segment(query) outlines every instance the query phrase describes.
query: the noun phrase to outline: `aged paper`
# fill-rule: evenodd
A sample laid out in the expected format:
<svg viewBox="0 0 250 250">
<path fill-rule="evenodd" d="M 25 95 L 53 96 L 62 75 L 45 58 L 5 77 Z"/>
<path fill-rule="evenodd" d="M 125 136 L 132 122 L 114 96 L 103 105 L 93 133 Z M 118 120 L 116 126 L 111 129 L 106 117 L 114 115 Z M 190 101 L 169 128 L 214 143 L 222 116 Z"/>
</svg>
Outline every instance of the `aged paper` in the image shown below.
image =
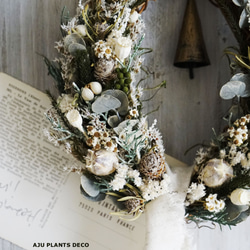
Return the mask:
<svg viewBox="0 0 250 250">
<path fill-rule="evenodd" d="M 79 187 L 80 183 L 79 175 L 65 173 L 62 168 L 71 164 L 72 159 L 64 152 L 50 144 L 43 135 L 43 127 L 47 126 L 43 114 L 50 105 L 49 98 L 43 93 L 5 74 L 0 73 L 0 202 L 0 237 L 10 241 L 26 249 L 80 249 L 84 248 L 98 250 L 110 249 L 114 250 L 131 249 L 138 250 L 143 249 L 145 238 L 145 217 L 143 216 L 135 222 L 125 221 L 116 216 L 109 214 L 117 209 L 109 199 L 97 203 L 89 202 L 80 195 Z"/>
</svg>

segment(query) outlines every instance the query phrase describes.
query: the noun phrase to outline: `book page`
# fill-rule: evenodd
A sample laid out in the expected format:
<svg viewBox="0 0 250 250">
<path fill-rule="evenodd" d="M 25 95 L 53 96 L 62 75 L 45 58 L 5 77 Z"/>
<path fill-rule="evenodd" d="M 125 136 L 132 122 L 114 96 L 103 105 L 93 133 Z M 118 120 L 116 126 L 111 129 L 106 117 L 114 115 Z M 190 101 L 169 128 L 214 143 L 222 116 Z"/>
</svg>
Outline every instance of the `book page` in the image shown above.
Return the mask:
<svg viewBox="0 0 250 250">
<path fill-rule="evenodd" d="M 43 134 L 43 128 L 49 126 L 43 114 L 50 106 L 50 101 L 47 95 L 5 74 L 0 73 L 0 184 L 0 237 L 12 242 L 26 249 L 80 249 L 85 248 L 97 250 L 111 249 L 138 250 L 143 249 L 145 238 L 145 218 L 144 214 L 134 222 L 124 220 L 110 213 L 118 211 L 116 207 L 109 198 L 97 203 L 86 200 L 80 193 L 80 178 L 78 174 L 64 172 L 63 168 L 72 164 L 73 159 L 62 150 L 49 143 Z"/>
</svg>

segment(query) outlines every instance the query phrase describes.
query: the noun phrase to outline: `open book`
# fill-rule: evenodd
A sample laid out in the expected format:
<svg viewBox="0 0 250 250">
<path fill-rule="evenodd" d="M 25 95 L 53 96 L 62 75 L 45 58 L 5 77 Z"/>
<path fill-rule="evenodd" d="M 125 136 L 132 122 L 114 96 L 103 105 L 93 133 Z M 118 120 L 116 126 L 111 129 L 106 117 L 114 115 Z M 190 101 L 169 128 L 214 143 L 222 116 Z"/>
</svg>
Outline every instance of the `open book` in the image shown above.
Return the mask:
<svg viewBox="0 0 250 250">
<path fill-rule="evenodd" d="M 118 211 L 110 199 L 95 203 L 87 200 L 80 195 L 80 179 L 77 173 L 66 173 L 63 168 L 72 164 L 73 160 L 70 155 L 65 154 L 62 150 L 49 143 L 43 134 L 43 128 L 49 126 L 43 114 L 50 106 L 50 101 L 47 95 L 5 74 L 0 73 L 0 184 L 0 237 L 10 241 L 26 249 L 35 249 L 43 247 L 47 249 L 79 249 L 86 248 L 98 250 L 111 249 L 142 250 L 145 243 L 145 218 L 144 214 L 134 222 L 123 220 L 110 213 Z"/>
</svg>

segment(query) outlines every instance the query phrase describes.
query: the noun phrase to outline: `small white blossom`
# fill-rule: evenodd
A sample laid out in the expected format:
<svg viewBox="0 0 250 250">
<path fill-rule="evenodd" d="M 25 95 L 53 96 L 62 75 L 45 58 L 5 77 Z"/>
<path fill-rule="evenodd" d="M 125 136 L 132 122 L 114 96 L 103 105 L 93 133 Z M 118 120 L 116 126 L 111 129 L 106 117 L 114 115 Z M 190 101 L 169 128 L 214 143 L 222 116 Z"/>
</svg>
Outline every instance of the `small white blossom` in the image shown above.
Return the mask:
<svg viewBox="0 0 250 250">
<path fill-rule="evenodd" d="M 220 158 L 223 159 L 226 157 L 226 153 L 225 149 L 221 149 L 223 150 L 220 150 Z"/>
<path fill-rule="evenodd" d="M 189 203 L 190 204 L 191 204 L 198 200 L 206 195 L 205 188 L 205 186 L 201 183 L 202 184 L 195 183 L 191 183 L 191 184 L 188 189 L 187 192 L 187 199 Z"/>
<path fill-rule="evenodd" d="M 114 178 L 109 184 L 112 188 L 114 191 L 118 191 L 123 188 L 126 183 L 127 183 L 126 179 L 128 170 L 128 166 L 124 164 L 120 164 L 118 168 L 117 166 L 117 172 L 114 177 Z"/>
<path fill-rule="evenodd" d="M 235 156 L 232 160 L 231 162 L 231 166 L 234 166 L 241 162 L 245 157 L 245 154 L 240 151 L 238 151 Z"/>
<path fill-rule="evenodd" d="M 116 177 L 109 183 L 112 188 L 114 191 L 118 191 L 123 188 L 126 183 L 126 179 L 122 178 L 118 176 L 114 176 Z"/>
<path fill-rule="evenodd" d="M 241 163 L 241 164 L 243 168 L 248 170 L 249 168 L 250 170 L 250 153 L 248 153 L 246 157 L 246 154 L 243 158 L 242 156 Z"/>
<path fill-rule="evenodd" d="M 139 113 L 137 109 L 131 109 L 129 112 L 129 113 L 133 118 L 137 118 L 139 115 Z"/>
<path fill-rule="evenodd" d="M 142 190 L 142 195 L 144 199 L 148 201 L 151 200 L 152 200 L 164 194 L 168 191 L 169 183 L 169 178 L 167 174 L 164 174 L 163 176 L 163 180 L 160 181 L 156 180 L 151 180 L 151 179 L 146 182 L 144 182 L 140 187 L 141 192 Z"/>
<path fill-rule="evenodd" d="M 128 172 L 128 177 L 134 179 L 134 184 L 138 187 L 140 187 L 142 184 L 142 177 L 141 179 L 140 174 L 138 170 L 134 170 L 130 169 Z"/>
<path fill-rule="evenodd" d="M 206 198 L 206 207 L 209 212 L 213 212 L 217 213 L 224 209 L 225 205 L 225 202 L 222 200 L 218 200 L 217 198 L 217 194 L 209 194 L 208 198 Z"/>
<path fill-rule="evenodd" d="M 237 148 L 235 144 L 232 144 L 229 151 L 229 156 L 228 154 L 229 159 L 232 159 L 236 156 L 237 152 Z"/>
<path fill-rule="evenodd" d="M 203 149 L 205 148 L 201 148 L 197 151 L 195 161 L 197 165 L 201 164 L 204 160 L 204 159 L 207 155 L 207 152 Z"/>
<path fill-rule="evenodd" d="M 65 25 L 66 24 L 61 25 L 61 28 L 68 33 L 69 32 L 71 32 L 72 28 L 73 30 L 77 23 L 77 21 L 76 17 L 74 17 Z"/>
</svg>

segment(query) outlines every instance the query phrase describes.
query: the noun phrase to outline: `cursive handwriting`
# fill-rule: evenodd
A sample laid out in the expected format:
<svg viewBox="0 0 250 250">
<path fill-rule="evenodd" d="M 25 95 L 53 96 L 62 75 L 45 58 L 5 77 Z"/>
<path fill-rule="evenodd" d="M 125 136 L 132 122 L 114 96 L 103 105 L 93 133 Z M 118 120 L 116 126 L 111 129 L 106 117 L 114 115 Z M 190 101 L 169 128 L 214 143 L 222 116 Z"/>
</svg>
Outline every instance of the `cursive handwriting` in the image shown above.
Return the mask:
<svg viewBox="0 0 250 250">
<path fill-rule="evenodd" d="M 11 191 L 11 188 L 14 193 L 17 189 L 20 182 L 21 181 L 16 181 L 18 182 L 14 183 L 11 181 L 7 183 L 0 182 L 0 191 L 7 192 Z"/>
<path fill-rule="evenodd" d="M 3 199 L 5 200 L 0 200 L 0 209 L 3 209 L 10 212 L 14 215 L 18 217 L 20 217 L 24 218 L 26 222 L 31 223 L 35 221 L 39 214 L 40 213 L 42 212 L 42 209 L 38 209 L 33 211 L 32 210 L 27 208 L 28 207 L 16 207 L 10 203 L 7 199 Z"/>
</svg>

